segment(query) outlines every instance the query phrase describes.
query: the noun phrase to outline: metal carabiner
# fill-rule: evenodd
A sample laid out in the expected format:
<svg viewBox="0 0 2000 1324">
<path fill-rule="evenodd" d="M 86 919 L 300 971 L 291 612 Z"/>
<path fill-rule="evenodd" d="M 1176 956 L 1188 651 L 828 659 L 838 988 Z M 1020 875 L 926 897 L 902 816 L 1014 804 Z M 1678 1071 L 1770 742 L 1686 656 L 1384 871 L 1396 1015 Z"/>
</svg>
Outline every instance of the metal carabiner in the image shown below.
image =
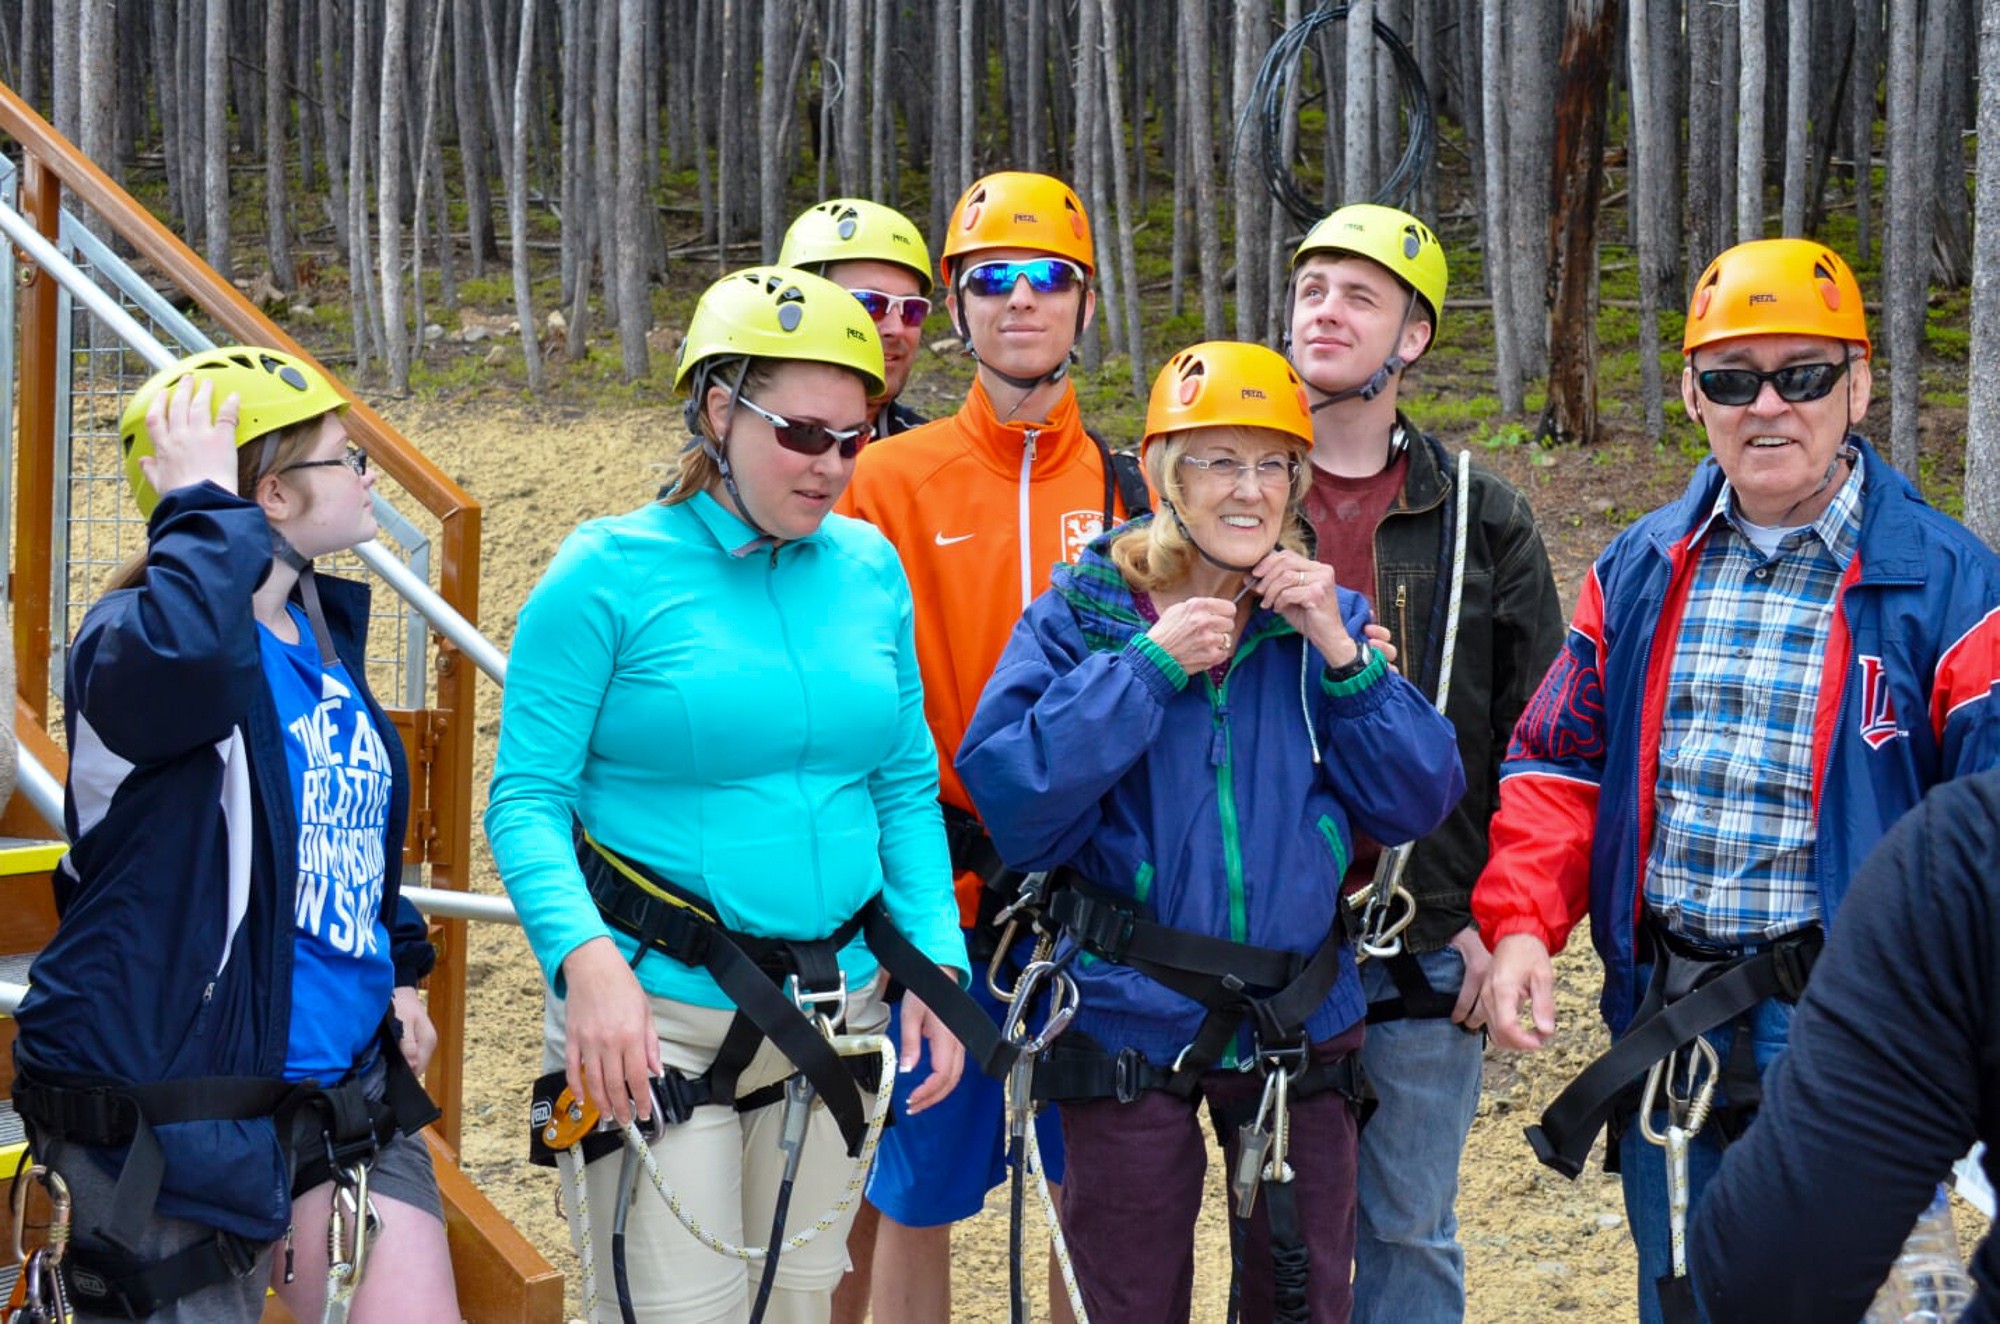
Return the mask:
<svg viewBox="0 0 2000 1324">
<path fill-rule="evenodd" d="M 1073 978 L 1056 962 L 1037 959 L 1028 965 L 1017 980 L 1002 1027 L 1002 1037 L 1024 1056 L 1039 1055 L 1066 1029 L 1078 1009 L 1080 993 Z M 1044 982 L 1050 983 L 1048 1012 L 1039 1030 L 1030 1038 L 1024 1038 L 1026 1013 L 1035 994 Z"/>
<path fill-rule="evenodd" d="M 1402 934 L 1416 918 L 1418 907 L 1413 895 L 1398 881 L 1385 896 L 1377 890 L 1371 891 L 1364 909 L 1361 927 L 1353 941 L 1360 957 L 1384 959 L 1396 956 L 1403 950 Z"/>
<path fill-rule="evenodd" d="M 72 1199 L 66 1182 L 57 1171 L 39 1163 L 29 1165 L 16 1176 L 11 1193 L 11 1210 L 13 1225 L 13 1256 L 17 1264 L 25 1265 L 30 1257 L 22 1238 L 26 1222 L 28 1187 L 29 1180 L 39 1182 L 47 1193 L 51 1207 L 51 1217 L 47 1232 L 47 1246 L 50 1266 L 59 1264 L 68 1245 L 71 1229 Z"/>
<path fill-rule="evenodd" d="M 1699 1133 L 1710 1112 L 1721 1073 L 1720 1059 L 1716 1049 L 1705 1037 L 1698 1036 L 1683 1050 L 1674 1050 L 1656 1062 L 1649 1071 L 1641 1099 L 1639 1122 L 1642 1138 L 1664 1148 L 1670 1139 L 1653 1121 L 1654 1112 L 1664 1109 L 1668 1116 L 1669 1129 L 1679 1128 L 1686 1140 Z"/>
<path fill-rule="evenodd" d="M 327 1294 L 322 1319 L 323 1324 L 345 1324 L 364 1273 L 369 1247 L 377 1219 L 368 1196 L 369 1164 L 359 1163 L 349 1167 L 336 1167 L 329 1209 Z M 351 1255 L 348 1249 L 349 1237 L 345 1225 L 351 1219 Z M 343 1201 L 347 1202 L 348 1211 L 343 1214 Z"/>
<path fill-rule="evenodd" d="M 846 972 L 841 970 L 836 988 L 825 991 L 811 991 L 804 989 L 797 973 L 787 977 L 786 992 L 796 1007 L 819 1027 L 825 1036 L 832 1039 L 844 1024 L 849 1000 Z M 828 1016 L 821 1008 L 829 1004 L 834 1007 L 834 1015 Z"/>
</svg>

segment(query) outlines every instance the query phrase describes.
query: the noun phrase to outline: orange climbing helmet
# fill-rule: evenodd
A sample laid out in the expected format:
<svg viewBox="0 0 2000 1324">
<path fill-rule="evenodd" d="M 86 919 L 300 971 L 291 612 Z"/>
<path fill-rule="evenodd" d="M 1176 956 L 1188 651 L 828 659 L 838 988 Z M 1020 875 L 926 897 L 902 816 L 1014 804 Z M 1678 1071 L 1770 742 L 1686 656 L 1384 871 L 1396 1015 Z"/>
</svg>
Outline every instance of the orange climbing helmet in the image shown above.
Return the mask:
<svg viewBox="0 0 2000 1324">
<path fill-rule="evenodd" d="M 1313 445 L 1312 418 L 1301 379 L 1284 357 L 1266 346 L 1243 342 L 1217 341 L 1200 343 L 1177 353 L 1157 375 L 1149 397 L 1141 456 L 1157 441 L 1173 433 L 1204 427 L 1233 426 L 1269 429 L 1287 435 L 1302 455 Z"/>
<path fill-rule="evenodd" d="M 1858 344 L 1865 359 L 1872 351 L 1860 287 L 1847 263 L 1826 245 L 1800 238 L 1776 238 L 1741 243 L 1716 256 L 1695 284 L 1689 307 L 1683 343 L 1684 355 L 1711 343 L 1740 336 L 1789 334 L 1821 336 Z"/>
<path fill-rule="evenodd" d="M 1052 176 L 1025 172 L 998 172 L 979 179 L 966 190 L 954 209 L 944 240 L 940 268 L 946 286 L 950 287 L 961 258 L 982 251 L 1013 247 L 1047 253 L 1077 263 L 1088 276 L 1094 273 L 1094 251 L 1089 219 L 1074 189 Z"/>
</svg>

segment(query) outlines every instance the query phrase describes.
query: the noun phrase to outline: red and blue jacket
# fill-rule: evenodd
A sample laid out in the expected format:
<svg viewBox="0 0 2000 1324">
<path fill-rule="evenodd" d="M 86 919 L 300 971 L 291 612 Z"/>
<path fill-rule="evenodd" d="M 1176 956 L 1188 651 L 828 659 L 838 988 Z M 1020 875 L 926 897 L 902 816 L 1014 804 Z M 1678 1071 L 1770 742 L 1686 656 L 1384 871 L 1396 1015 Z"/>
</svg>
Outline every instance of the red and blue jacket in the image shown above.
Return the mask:
<svg viewBox="0 0 2000 1324">
<path fill-rule="evenodd" d="M 1642 995 L 1634 976 L 1644 884 L 1655 816 L 1655 783 L 1668 680 L 1700 548 L 1696 539 L 1720 492 L 1724 476 L 1712 458 L 1699 467 L 1683 499 L 1643 516 L 1605 548 L 1583 586 L 1565 645 L 1517 725 L 1502 770 L 1499 811 L 1491 825 L 1491 857 L 1474 890 L 1473 911 L 1486 942 L 1528 933 L 1556 952 L 1587 911 L 1606 974 L 1600 1006 L 1614 1036 L 1627 1027 Z M 1865 465 L 1859 549 L 1846 570 L 1824 657 L 1814 727 L 1815 864 L 1822 915 L 1830 925 L 1856 868 L 1885 832 L 1935 784 L 2000 763 L 2000 710 L 1992 693 L 2000 677 L 2000 559 L 1963 525 L 1934 509 L 1862 439 L 1852 437 Z"/>
</svg>

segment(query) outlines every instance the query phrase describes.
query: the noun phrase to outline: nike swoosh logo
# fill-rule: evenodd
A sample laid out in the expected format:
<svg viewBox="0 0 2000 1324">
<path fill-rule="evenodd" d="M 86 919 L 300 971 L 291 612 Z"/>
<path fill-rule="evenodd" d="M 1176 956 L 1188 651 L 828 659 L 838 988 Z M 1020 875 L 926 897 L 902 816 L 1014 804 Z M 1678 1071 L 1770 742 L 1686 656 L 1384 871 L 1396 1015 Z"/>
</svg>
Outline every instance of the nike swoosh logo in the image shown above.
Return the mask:
<svg viewBox="0 0 2000 1324">
<path fill-rule="evenodd" d="M 935 533 L 935 544 L 940 547 L 952 545 L 969 539 L 976 535 L 972 533 L 948 537 L 941 531 Z"/>
</svg>

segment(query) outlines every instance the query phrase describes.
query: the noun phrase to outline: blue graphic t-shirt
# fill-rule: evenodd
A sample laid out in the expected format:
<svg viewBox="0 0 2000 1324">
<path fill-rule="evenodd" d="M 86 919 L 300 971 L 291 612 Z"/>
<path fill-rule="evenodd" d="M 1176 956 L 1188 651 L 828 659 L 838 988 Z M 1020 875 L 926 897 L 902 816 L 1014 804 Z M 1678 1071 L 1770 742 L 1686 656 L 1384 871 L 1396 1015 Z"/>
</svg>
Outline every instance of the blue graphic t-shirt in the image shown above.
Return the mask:
<svg viewBox="0 0 2000 1324">
<path fill-rule="evenodd" d="M 306 618 L 297 606 L 288 607 L 300 640 L 290 645 L 259 625 L 260 654 L 284 733 L 288 768 L 299 824 L 294 967 L 286 1079 L 333 1082 L 362 1060 L 390 1003 L 395 978 L 387 928 L 382 916 L 385 838 L 392 783 L 390 759 L 363 700 L 351 689 L 343 663 L 323 668 Z"/>
</svg>

